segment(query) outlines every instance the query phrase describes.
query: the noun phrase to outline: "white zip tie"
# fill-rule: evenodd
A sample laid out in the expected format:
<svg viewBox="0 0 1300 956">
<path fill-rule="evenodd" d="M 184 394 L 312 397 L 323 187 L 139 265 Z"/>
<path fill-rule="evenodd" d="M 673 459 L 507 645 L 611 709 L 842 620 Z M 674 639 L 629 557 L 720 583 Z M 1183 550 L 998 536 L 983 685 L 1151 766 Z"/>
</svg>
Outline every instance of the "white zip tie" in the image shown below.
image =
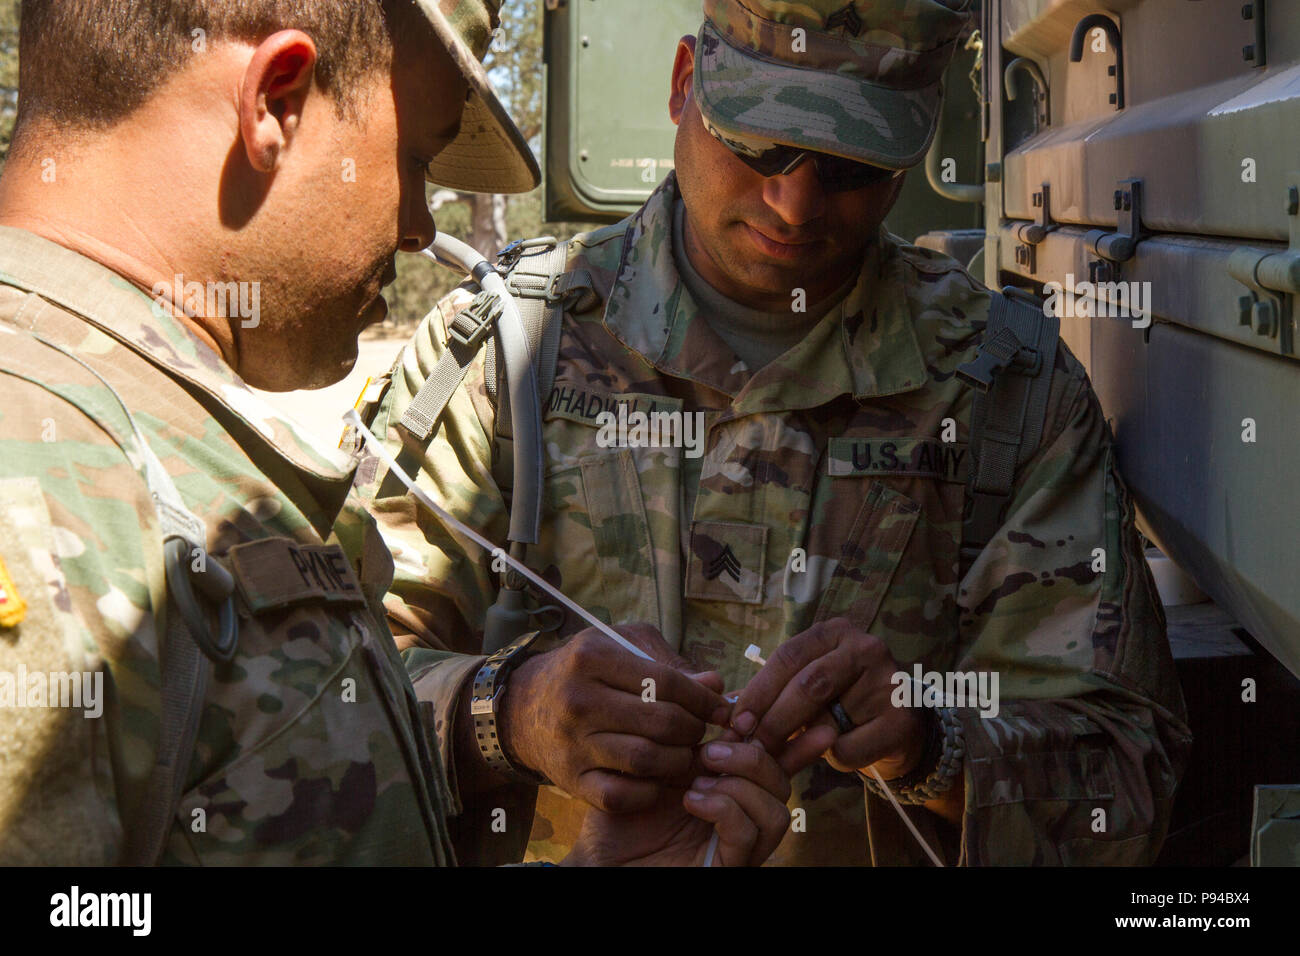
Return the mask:
<svg viewBox="0 0 1300 956">
<path fill-rule="evenodd" d="M 557 600 L 593 627 L 631 653 L 644 660 L 654 661 L 650 655 L 628 641 L 609 626 L 584 609 L 515 558 L 504 548 L 499 548 L 438 505 L 406 473 L 378 439 L 362 422 L 355 409 L 350 409 L 343 417 L 344 423 L 358 430 L 369 447 L 420 503 L 453 528 L 476 543 L 488 553 L 501 558 L 538 588 Z"/>
<path fill-rule="evenodd" d="M 889 801 L 916 840 L 936 866 L 941 868 L 945 865 L 921 834 L 918 829 L 898 801 L 885 781 L 873 765 L 869 771 L 883 790 Z M 744 657 L 759 666 L 765 666 L 766 661 L 761 655 L 761 648 L 751 643 L 744 652 Z M 860 769 L 854 772 L 861 778 L 865 779 L 865 774 Z M 716 844 L 716 832 L 710 846 L 711 850 Z M 707 855 L 705 865 L 709 865 L 712 855 Z"/>
</svg>

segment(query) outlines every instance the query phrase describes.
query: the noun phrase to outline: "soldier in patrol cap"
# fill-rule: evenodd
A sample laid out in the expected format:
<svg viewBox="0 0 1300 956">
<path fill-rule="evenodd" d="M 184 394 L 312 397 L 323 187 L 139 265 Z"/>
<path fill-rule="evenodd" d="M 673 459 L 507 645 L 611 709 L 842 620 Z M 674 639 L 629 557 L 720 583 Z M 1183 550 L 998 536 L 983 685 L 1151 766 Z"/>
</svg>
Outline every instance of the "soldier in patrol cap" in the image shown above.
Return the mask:
<svg viewBox="0 0 1300 956">
<path fill-rule="evenodd" d="M 678 45 L 667 107 L 676 126 L 675 169 L 634 216 L 571 241 L 560 287 L 576 293 L 565 303 L 552 388 L 543 397 L 546 513 L 530 563 L 574 599 L 617 623 L 645 622 L 696 670 L 717 672 L 740 693 L 730 726 L 775 753 L 826 754 L 794 778 L 795 821 L 772 859 L 785 864 L 926 864 L 934 856 L 950 864 L 1150 863 L 1160 848 L 1191 740 L 1158 605 L 1105 419 L 1081 365 L 1053 335 L 1033 374 L 1049 385 L 1033 416 L 1042 431 L 1014 472 L 982 546 L 962 554 L 975 392 L 956 371 L 978 357 L 993 298 L 953 259 L 903 242 L 881 227 L 908 169 L 921 162 L 934 136 L 943 70 L 971 25 L 967 0 L 704 0 L 701 30 Z M 546 776 L 532 833 L 531 852 L 551 856 L 573 840 L 588 805 L 607 806 L 610 769 L 620 798 L 641 798 L 679 773 L 660 728 L 635 721 L 634 685 L 635 667 L 576 685 L 563 647 L 530 656 L 510 674 L 502 709 L 505 751 L 517 774 Z M 490 563 L 421 511 L 382 467 L 358 471 L 397 565 L 386 607 L 446 701 L 458 700 L 483 658 L 471 656 L 499 584 Z M 420 468 L 419 483 L 448 509 L 504 541 L 509 490 L 493 477 L 496 414 L 480 356 L 425 438 L 405 414 L 445 349 L 447 323 L 472 297 L 457 290 L 430 316 L 394 370 L 373 422 L 394 449 Z M 876 777 L 901 800 L 923 840 L 913 840 Z M 744 653 L 752 642 L 769 661 L 758 674 Z M 640 733 L 636 765 L 617 748 Z M 698 447 L 681 439 L 698 420 Z M 648 427 L 677 427 L 673 442 Z"/>
<path fill-rule="evenodd" d="M 474 827 L 452 832 L 462 796 L 435 743 L 438 704 L 416 697 L 379 605 L 393 567 L 362 509 L 346 506 L 354 464 L 260 402 L 248 386 L 284 390 L 331 383 L 349 370 L 361 328 L 384 317 L 383 287 L 397 250 L 418 251 L 435 237 L 425 198 L 426 177 L 461 189 L 530 190 L 538 181 L 537 164 L 491 90 L 480 62 L 498 13 L 496 0 L 314 0 L 202 0 L 103 5 L 92 0 L 24 0 L 21 11 L 19 114 L 13 147 L 0 182 L 0 758 L 0 862 L 9 863 L 407 863 L 493 862 L 492 832 Z M 788 779 L 757 746 L 736 747 L 728 760 L 703 759 L 701 772 L 716 784 L 634 817 L 596 817 L 568 862 L 700 862 L 716 825 L 722 863 L 760 862 L 785 830 Z M 717 692 L 666 667 L 647 666 L 667 696 L 706 716 L 728 713 Z"/>
</svg>

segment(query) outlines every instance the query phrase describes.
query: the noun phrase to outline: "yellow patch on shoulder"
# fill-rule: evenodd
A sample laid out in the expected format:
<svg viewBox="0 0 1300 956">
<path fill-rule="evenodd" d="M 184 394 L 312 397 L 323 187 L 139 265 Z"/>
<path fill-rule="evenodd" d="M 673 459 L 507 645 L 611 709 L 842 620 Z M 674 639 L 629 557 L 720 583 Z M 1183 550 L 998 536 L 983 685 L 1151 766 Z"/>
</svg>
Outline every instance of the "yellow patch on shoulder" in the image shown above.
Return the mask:
<svg viewBox="0 0 1300 956">
<path fill-rule="evenodd" d="M 21 596 L 13 579 L 5 565 L 2 557 L 0 557 L 0 628 L 13 628 L 23 621 L 27 610 L 27 604 Z"/>
</svg>

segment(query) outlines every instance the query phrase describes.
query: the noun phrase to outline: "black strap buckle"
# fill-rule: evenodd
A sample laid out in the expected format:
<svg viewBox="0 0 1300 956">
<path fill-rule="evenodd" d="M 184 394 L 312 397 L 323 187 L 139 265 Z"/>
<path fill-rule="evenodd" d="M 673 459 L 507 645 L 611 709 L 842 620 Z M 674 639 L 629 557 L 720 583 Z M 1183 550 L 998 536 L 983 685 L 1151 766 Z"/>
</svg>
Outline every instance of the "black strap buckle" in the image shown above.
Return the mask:
<svg viewBox="0 0 1300 956">
<path fill-rule="evenodd" d="M 514 240 L 501 249 L 498 255 L 498 271 L 508 272 L 528 250 L 541 247 L 552 248 L 560 243 L 553 235 L 535 238 Z"/>
<path fill-rule="evenodd" d="M 1024 345 L 1014 332 L 1004 327 L 991 339 L 982 344 L 974 358 L 956 369 L 956 376 L 973 388 L 986 393 L 991 389 L 996 375 L 1013 364 L 1026 375 L 1035 375 L 1041 358 L 1038 351 Z"/>
</svg>

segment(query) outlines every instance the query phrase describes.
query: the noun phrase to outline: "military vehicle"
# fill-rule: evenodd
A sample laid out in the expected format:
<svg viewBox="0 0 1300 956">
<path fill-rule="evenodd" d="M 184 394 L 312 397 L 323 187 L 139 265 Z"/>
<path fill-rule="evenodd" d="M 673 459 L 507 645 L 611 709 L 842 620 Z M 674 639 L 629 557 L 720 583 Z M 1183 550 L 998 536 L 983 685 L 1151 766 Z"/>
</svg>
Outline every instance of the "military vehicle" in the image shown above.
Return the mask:
<svg viewBox="0 0 1300 956">
<path fill-rule="evenodd" d="M 1300 2 L 1273 0 L 976 0 L 979 25 L 946 74 L 943 122 L 924 168 L 912 171 L 886 227 L 905 238 L 955 256 L 990 287 L 1018 286 L 1050 302 L 1061 319 L 1062 336 L 1087 367 L 1117 439 L 1120 465 L 1139 507 L 1197 742 L 1160 863 L 1194 865 L 1300 863 L 1300 510 L 1282 493 L 1300 469 L 1300 361 L 1295 296 L 1300 290 Z M 656 0 L 652 17 L 641 0 L 544 0 L 546 84 L 545 207 L 548 220 L 610 221 L 634 211 L 672 165 L 673 133 L 665 105 L 676 40 L 699 29 L 700 0 Z"/>
</svg>

